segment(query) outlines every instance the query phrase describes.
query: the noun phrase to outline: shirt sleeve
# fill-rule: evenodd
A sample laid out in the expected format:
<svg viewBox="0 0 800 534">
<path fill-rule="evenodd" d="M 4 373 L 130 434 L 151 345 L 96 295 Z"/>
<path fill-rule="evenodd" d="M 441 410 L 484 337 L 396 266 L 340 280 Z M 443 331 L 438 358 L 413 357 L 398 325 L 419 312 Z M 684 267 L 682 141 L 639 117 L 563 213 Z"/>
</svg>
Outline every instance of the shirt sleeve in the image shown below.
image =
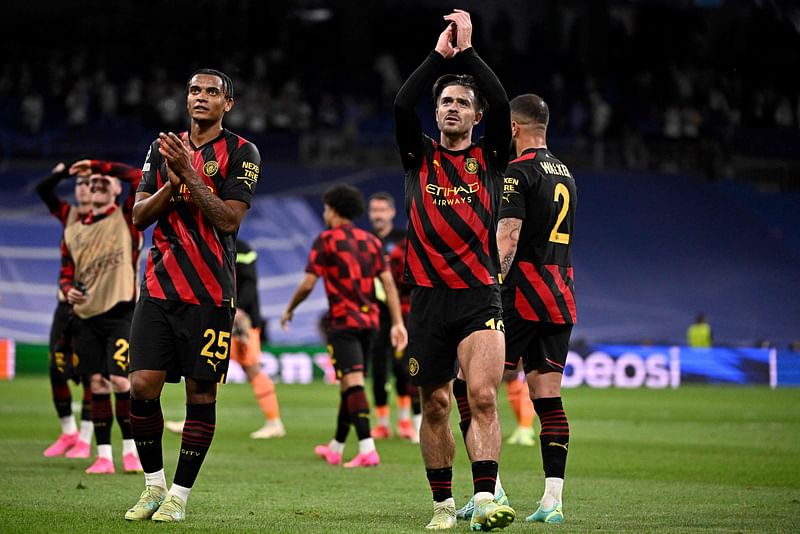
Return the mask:
<svg viewBox="0 0 800 534">
<path fill-rule="evenodd" d="M 465 71 L 473 76 L 487 104 L 485 116 L 486 126 L 485 140 L 489 156 L 498 172 L 504 172 L 508 162 L 508 154 L 511 141 L 510 116 L 510 106 L 506 91 L 498 78 L 488 65 L 484 62 L 472 47 L 459 54 Z"/>
<path fill-rule="evenodd" d="M 313 243 L 309 255 L 308 261 L 305 270 L 305 272 L 313 274 L 319 277 L 322 277 L 324 272 L 324 261 L 325 255 L 323 242 L 321 236 L 318 236 Z"/>
<path fill-rule="evenodd" d="M 499 215 L 498 219 L 507 218 L 514 218 L 524 220 L 526 217 L 526 200 L 531 185 L 523 172 L 513 166 L 508 168 L 503 180 L 503 187 Z"/>
<path fill-rule="evenodd" d="M 52 173 L 45 177 L 37 183 L 36 188 L 37 193 L 47 206 L 49 211 L 65 225 L 70 211 L 70 205 L 55 193 L 55 189 L 62 180 L 70 175 L 66 172 L 60 173 Z"/>
<path fill-rule="evenodd" d="M 432 51 L 417 69 L 413 72 L 400 89 L 395 99 L 394 108 L 396 131 L 396 137 L 403 165 L 406 170 L 416 169 L 421 165 L 424 148 L 423 135 L 420 121 L 415 110 L 417 103 L 430 89 L 444 61 L 443 56 L 436 51 Z"/>
<path fill-rule="evenodd" d="M 260 174 L 261 158 L 256 146 L 249 142 L 245 142 L 236 151 L 229 164 L 227 177 L 220 185 L 218 196 L 223 200 L 238 200 L 250 205 Z"/>
<path fill-rule="evenodd" d="M 161 157 L 158 151 L 158 141 L 156 140 L 150 145 L 141 171 L 142 173 L 141 179 L 135 192 L 145 192 L 153 195 L 159 189 L 159 172 Z"/>
<path fill-rule="evenodd" d="M 75 273 L 75 269 L 74 262 L 63 238 L 60 245 L 61 257 L 61 264 L 59 272 L 59 286 L 65 296 L 69 291 L 75 285 L 75 281 L 74 277 Z"/>
</svg>

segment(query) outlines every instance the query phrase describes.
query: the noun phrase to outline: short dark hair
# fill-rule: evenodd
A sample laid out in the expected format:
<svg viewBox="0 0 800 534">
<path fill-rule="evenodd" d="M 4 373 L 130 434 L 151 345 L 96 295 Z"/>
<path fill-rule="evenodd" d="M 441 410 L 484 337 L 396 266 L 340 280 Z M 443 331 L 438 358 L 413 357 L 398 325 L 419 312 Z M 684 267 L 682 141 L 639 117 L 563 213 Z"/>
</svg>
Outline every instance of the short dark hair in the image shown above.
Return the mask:
<svg viewBox="0 0 800 534">
<path fill-rule="evenodd" d="M 524 120 L 521 122 L 528 122 L 541 125 L 547 127 L 549 120 L 549 107 L 545 101 L 539 96 L 535 94 L 524 94 L 513 98 L 510 102 L 510 106 L 512 118 L 516 116 Z"/>
<path fill-rule="evenodd" d="M 458 85 L 465 87 L 472 90 L 475 96 L 475 101 L 478 112 L 482 112 L 486 107 L 486 103 L 481 93 L 473 76 L 460 74 L 445 74 L 437 79 L 433 86 L 433 94 L 434 106 L 437 107 L 439 98 L 444 89 L 449 86 Z"/>
<path fill-rule="evenodd" d="M 227 99 L 234 99 L 234 90 L 231 78 L 227 75 L 219 70 L 207 68 L 202 68 L 193 72 L 189 78 L 186 89 L 188 91 L 192 78 L 197 75 L 202 74 L 217 76 L 223 81 L 223 92 Z"/>
<path fill-rule="evenodd" d="M 379 200 L 387 202 L 393 209 L 395 206 L 395 202 L 394 198 L 390 193 L 384 191 L 376 192 L 369 197 L 369 201 L 375 200 Z"/>
<path fill-rule="evenodd" d="M 356 188 L 347 184 L 336 184 L 329 188 L 323 195 L 323 202 L 334 210 L 342 217 L 351 220 L 359 216 L 364 213 L 364 198 L 361 192 Z"/>
</svg>

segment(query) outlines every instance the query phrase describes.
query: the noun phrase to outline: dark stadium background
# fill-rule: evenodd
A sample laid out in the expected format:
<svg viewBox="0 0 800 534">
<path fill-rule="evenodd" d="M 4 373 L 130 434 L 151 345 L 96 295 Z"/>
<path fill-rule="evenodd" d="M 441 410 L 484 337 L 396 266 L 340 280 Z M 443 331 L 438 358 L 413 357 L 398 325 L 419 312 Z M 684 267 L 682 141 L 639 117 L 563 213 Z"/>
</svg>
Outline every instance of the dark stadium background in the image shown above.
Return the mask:
<svg viewBox="0 0 800 534">
<path fill-rule="evenodd" d="M 573 339 L 594 342 L 679 343 L 696 312 L 707 312 L 719 344 L 788 346 L 800 339 L 800 45 L 800 8 L 788 1 L 469 1 L 457 2 L 474 16 L 474 47 L 499 75 L 510 96 L 535 91 L 551 103 L 550 148 L 573 169 L 580 190 L 574 255 L 579 324 Z M 392 100 L 400 84 L 433 46 L 451 2 L 402 0 L 378 2 L 300 1 L 53 2 L 6 0 L 0 10 L 0 221 L 13 221 L 23 206 L 46 213 L 33 194 L 31 185 L 59 160 L 89 156 L 141 165 L 147 146 L 159 130 L 185 128 L 184 83 L 195 67 L 216 67 L 233 76 L 238 104 L 225 125 L 259 145 L 264 170 L 258 196 L 301 197 L 319 211 L 319 195 L 330 181 L 347 180 L 369 193 L 383 189 L 402 197 L 402 176 L 393 141 Z M 431 104 L 419 105 L 428 133 L 433 131 Z M 10 305 L 0 290 L 0 307 Z"/>
</svg>

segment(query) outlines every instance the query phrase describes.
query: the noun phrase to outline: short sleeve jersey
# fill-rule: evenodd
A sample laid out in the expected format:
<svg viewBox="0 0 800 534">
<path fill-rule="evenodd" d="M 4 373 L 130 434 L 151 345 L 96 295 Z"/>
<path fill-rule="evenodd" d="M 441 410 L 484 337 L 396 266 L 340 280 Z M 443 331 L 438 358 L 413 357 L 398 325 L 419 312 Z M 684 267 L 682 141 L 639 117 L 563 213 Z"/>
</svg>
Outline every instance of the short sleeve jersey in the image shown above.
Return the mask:
<svg viewBox="0 0 800 534">
<path fill-rule="evenodd" d="M 313 243 L 305 271 L 324 279 L 325 289 L 329 303 L 329 329 L 334 330 L 357 329 L 377 329 L 379 324 L 379 310 L 375 292 L 374 278 L 387 268 L 379 239 L 371 233 L 356 227 L 349 223 L 322 232 Z"/>
<path fill-rule="evenodd" d="M 236 259 L 235 234 L 221 234 L 205 217 L 198 206 L 194 204 L 188 186 L 183 184 L 171 200 L 172 207 L 160 216 L 153 233 L 153 243 L 148 256 L 141 292 L 142 298 L 176 301 L 192 304 L 204 303 L 228 307 L 235 307 L 235 267 Z M 192 166 L 210 190 L 222 200 L 238 200 L 250 205 L 260 174 L 260 155 L 255 145 L 224 128 L 217 138 L 200 147 L 193 147 Z M 143 177 L 137 191 L 154 194 L 168 179 L 166 163 L 158 151 L 158 141 L 154 141 L 149 150 L 143 168 Z M 189 133 L 183 132 L 180 137 L 185 139 Z"/>
<path fill-rule="evenodd" d="M 533 321 L 560 324 L 573 324 L 577 321 L 574 291 L 574 277 L 571 256 L 577 198 L 576 184 L 571 171 L 546 148 L 526 149 L 522 155 L 509 163 L 504 180 L 499 218 L 517 218 L 523 221 L 514 261 L 502 285 L 504 310 L 515 309 L 522 318 Z"/>
</svg>

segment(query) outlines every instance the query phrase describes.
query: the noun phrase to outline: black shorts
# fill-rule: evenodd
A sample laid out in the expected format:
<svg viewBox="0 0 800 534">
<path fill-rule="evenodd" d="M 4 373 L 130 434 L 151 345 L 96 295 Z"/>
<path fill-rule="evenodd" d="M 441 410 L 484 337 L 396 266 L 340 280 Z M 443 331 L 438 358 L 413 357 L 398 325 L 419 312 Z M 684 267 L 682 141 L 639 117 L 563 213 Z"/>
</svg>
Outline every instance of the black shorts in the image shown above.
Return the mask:
<svg viewBox="0 0 800 534">
<path fill-rule="evenodd" d="M 411 307 L 408 324 L 409 343 L 407 352 L 409 376 L 413 385 L 430 385 L 446 383 L 456 377 L 458 365 L 457 349 L 460 342 L 474 332 L 482 330 L 503 330 L 502 310 L 499 286 L 493 285 L 474 288 L 459 289 L 416 287 L 411 292 Z"/>
<path fill-rule="evenodd" d="M 142 370 L 156 370 L 167 371 L 167 382 L 179 382 L 182 376 L 196 380 L 222 383 L 226 380 L 230 357 L 231 331 L 235 308 L 219 307 L 209 304 L 193 304 L 144 298 L 137 303 L 131 328 L 131 371 Z"/>
<path fill-rule="evenodd" d="M 48 347 L 49 359 L 49 368 L 51 375 L 55 375 L 61 377 L 66 380 L 78 376 L 74 373 L 72 344 L 71 339 L 71 324 L 72 310 L 71 305 L 66 302 L 59 301 L 54 313 L 49 336 L 49 343 Z"/>
<path fill-rule="evenodd" d="M 131 321 L 134 307 L 133 302 L 124 302 L 116 305 L 105 313 L 86 319 L 82 319 L 76 316 L 72 319 L 72 344 L 75 355 L 75 372 L 80 375 L 94 374 L 99 373 L 105 376 L 113 375 L 127 377 L 129 364 L 129 345 Z"/>
<path fill-rule="evenodd" d="M 506 350 L 505 369 L 516 369 L 518 361 L 522 359 L 524 370 L 526 374 L 532 371 L 537 371 L 541 373 L 558 372 L 563 374 L 569 348 L 569 342 L 573 325 L 536 322 L 523 319 L 513 310 L 505 310 L 504 315 L 506 342 Z"/>
<path fill-rule="evenodd" d="M 377 331 L 371 329 L 359 330 L 350 329 L 348 330 L 331 330 L 328 335 L 328 350 L 337 378 L 341 379 L 343 375 L 353 372 L 365 372 L 365 359 L 369 352 Z"/>
</svg>

